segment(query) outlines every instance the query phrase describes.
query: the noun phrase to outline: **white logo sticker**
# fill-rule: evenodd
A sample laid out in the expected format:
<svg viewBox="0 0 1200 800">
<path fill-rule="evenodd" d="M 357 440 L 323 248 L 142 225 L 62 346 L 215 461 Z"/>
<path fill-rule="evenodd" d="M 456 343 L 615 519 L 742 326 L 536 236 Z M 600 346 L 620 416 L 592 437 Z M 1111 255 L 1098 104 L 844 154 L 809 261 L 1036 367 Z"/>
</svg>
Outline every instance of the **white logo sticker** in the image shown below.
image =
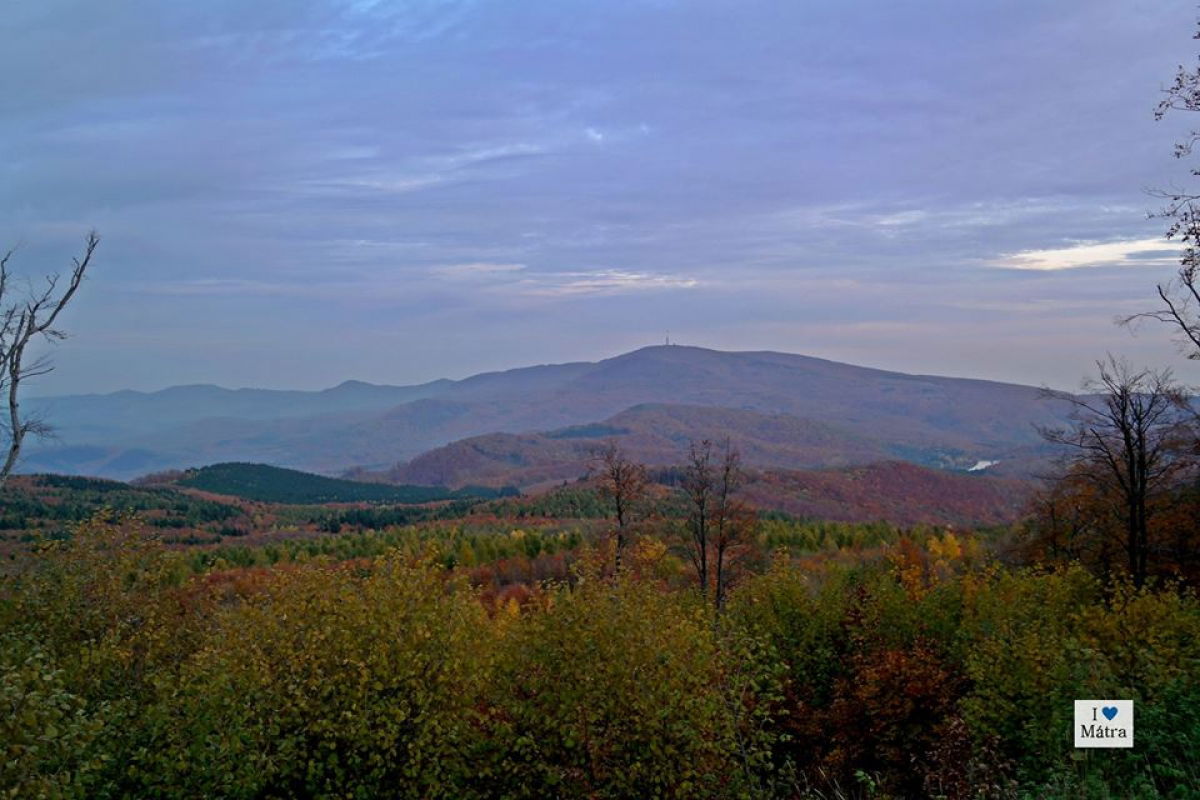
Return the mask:
<svg viewBox="0 0 1200 800">
<path fill-rule="evenodd" d="M 1132 700 L 1075 700 L 1074 705 L 1074 739 L 1076 748 L 1132 748 L 1134 744 L 1134 704 Z"/>
</svg>

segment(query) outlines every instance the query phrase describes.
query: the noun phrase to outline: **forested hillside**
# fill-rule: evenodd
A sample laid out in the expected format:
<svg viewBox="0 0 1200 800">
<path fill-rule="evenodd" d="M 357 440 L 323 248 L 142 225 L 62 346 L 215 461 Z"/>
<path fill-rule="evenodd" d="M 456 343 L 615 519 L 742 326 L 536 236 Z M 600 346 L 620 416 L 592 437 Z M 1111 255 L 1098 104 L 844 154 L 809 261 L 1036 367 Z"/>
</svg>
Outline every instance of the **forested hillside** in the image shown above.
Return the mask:
<svg viewBox="0 0 1200 800">
<path fill-rule="evenodd" d="M 387 485 L 338 479 L 261 464 L 224 463 L 186 471 L 174 482 L 179 485 L 222 495 L 227 495 L 265 502 L 290 504 L 361 503 L 421 504 L 439 501 L 472 498 L 484 499 L 512 494 L 512 490 L 470 487 L 453 490 L 438 487 L 407 485 Z"/>
<path fill-rule="evenodd" d="M 671 444 L 665 435 L 699 438 L 715 434 L 745 436 L 747 461 L 756 465 L 796 468 L 858 464 L 888 456 L 930 465 L 966 469 L 981 460 L 1001 461 L 1007 469 L 1027 472 L 1038 460 L 1041 442 L 1033 425 L 1059 423 L 1065 409 L 1030 386 L 875 370 L 801 355 L 770 352 L 726 352 L 695 347 L 656 345 L 599 361 L 528 367 L 411 387 L 388 387 L 351 383 L 316 393 L 177 387 L 159 392 L 39 399 L 32 406 L 61 429 L 55 442 L 30 447 L 25 459 L 27 471 L 76 472 L 127 479 L 152 471 L 234 461 L 268 463 L 319 473 L 338 474 L 353 467 L 385 470 L 460 439 L 491 434 L 535 434 L 572 426 L 605 425 L 612 416 L 629 412 L 638 431 L 664 426 L 645 446 L 660 452 Z M 774 426 L 784 434 L 777 447 L 762 437 Z M 764 446 L 749 446 L 756 437 Z"/>
</svg>

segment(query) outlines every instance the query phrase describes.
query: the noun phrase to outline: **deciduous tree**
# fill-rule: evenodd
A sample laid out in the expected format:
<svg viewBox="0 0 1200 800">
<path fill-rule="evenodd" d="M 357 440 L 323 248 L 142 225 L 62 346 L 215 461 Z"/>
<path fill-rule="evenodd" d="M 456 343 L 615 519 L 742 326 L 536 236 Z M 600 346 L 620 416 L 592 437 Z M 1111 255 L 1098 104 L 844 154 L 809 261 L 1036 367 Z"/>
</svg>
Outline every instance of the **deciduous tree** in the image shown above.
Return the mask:
<svg viewBox="0 0 1200 800">
<path fill-rule="evenodd" d="M 74 265 L 64 285 L 60 285 L 61 275 L 47 275 L 41 288 L 18 288 L 8 266 L 14 253 L 11 249 L 0 260 L 0 392 L 4 396 L 3 416 L 0 427 L 7 443 L 6 452 L 0 468 L 0 488 L 15 467 L 25 438 L 28 434 L 45 435 L 51 431 L 44 421 L 22 413 L 20 406 L 20 393 L 23 381 L 48 373 L 52 368 L 46 356 L 30 360 L 28 348 L 35 340 L 42 339 L 51 341 L 64 339 L 66 334 L 54 326 L 60 314 L 74 296 L 83 279 L 99 241 L 98 235 L 93 231 L 87 237 L 82 257 L 73 259 Z"/>
<path fill-rule="evenodd" d="M 682 484 L 688 501 L 688 514 L 686 519 L 688 554 L 695 570 L 702 594 L 707 598 L 711 589 L 713 602 L 718 609 L 722 607 L 728 587 L 730 559 L 738 544 L 745 540 L 753 529 L 755 520 L 753 512 L 735 496 L 745 480 L 740 455 L 727 439 L 719 446 L 707 439 L 691 442 Z"/>
<path fill-rule="evenodd" d="M 1193 416 L 1185 398 L 1168 371 L 1134 370 L 1128 363 L 1111 357 L 1098 364 L 1100 378 L 1085 383 L 1083 395 L 1055 392 L 1048 393 L 1072 405 L 1071 424 L 1064 428 L 1045 428 L 1040 431 L 1046 440 L 1067 447 L 1067 470 L 1062 481 L 1089 487 L 1108 505 L 1117 524 L 1085 527 L 1093 536 L 1116 536 L 1125 557 L 1125 565 L 1136 586 L 1143 585 L 1150 568 L 1152 519 L 1164 495 L 1176 489 L 1185 472 L 1191 466 L 1195 440 L 1191 422 Z M 1107 543 L 1097 541 L 1092 547 L 1105 552 Z"/>
<path fill-rule="evenodd" d="M 615 442 L 610 441 L 597 453 L 595 469 L 600 479 L 600 493 L 610 504 L 615 525 L 615 570 L 620 570 L 623 553 L 628 545 L 636 523 L 644 512 L 647 498 L 648 477 L 646 467 L 630 459 Z"/>
</svg>

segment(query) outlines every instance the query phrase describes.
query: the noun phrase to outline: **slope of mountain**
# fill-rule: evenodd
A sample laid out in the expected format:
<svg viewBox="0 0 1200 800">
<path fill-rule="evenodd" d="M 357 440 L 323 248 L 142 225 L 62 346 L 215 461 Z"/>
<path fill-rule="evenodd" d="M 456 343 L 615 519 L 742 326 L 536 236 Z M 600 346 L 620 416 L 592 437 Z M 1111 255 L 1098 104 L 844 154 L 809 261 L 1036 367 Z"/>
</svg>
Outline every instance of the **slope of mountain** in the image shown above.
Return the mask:
<svg viewBox="0 0 1200 800">
<path fill-rule="evenodd" d="M 552 481 L 572 480 L 587 472 L 598 448 L 611 439 L 631 458 L 650 465 L 667 466 L 683 462 L 691 439 L 730 439 L 736 443 L 747 463 L 763 467 L 795 468 L 859 464 L 894 457 L 885 446 L 828 424 L 780 414 L 765 414 L 737 409 L 644 403 L 598 423 L 533 434 L 490 434 L 464 439 L 430 451 L 386 473 L 388 482 L 452 486 L 473 485 L 526 487 Z"/>
<path fill-rule="evenodd" d="M 971 527 L 1009 523 L 1018 518 L 1033 486 L 1022 480 L 936 470 L 904 462 L 889 461 L 851 468 L 797 471 L 789 470 L 766 471 L 754 474 L 741 493 L 747 501 L 759 508 L 780 510 L 804 518 L 853 522 L 885 520 L 898 525 L 932 524 Z"/>
<path fill-rule="evenodd" d="M 1021 517 L 1036 484 L 1018 479 L 940 470 L 898 461 L 884 461 L 862 466 L 808 470 L 750 469 L 738 496 L 760 512 L 780 511 L 802 519 L 859 523 L 883 521 L 900 526 L 929 525 L 974 528 L 1011 523 Z M 557 485 L 490 504 L 489 509 L 502 516 L 564 516 L 607 517 L 611 512 L 610 504 L 596 495 L 601 481 L 594 478 Z M 652 489 L 659 510 L 675 516 L 686 514 L 687 504 L 679 488 L 679 468 L 651 471 L 659 482 Z"/>
<path fill-rule="evenodd" d="M 351 383 L 316 393 L 182 387 L 148 395 L 134 393 L 41 400 L 42 414 L 60 428 L 60 446 L 30 450 L 23 468 L 86 471 L 113 477 L 131 477 L 140 471 L 125 468 L 118 450 L 140 451 L 134 461 L 153 464 L 154 470 L 238 459 L 334 474 L 356 465 L 382 470 L 458 439 L 501 432 L 519 434 L 597 423 L 641 404 L 696 406 L 792 417 L 833 426 L 854 445 L 846 455 L 831 454 L 827 464 L 846 463 L 868 455 L 854 450 L 865 445 L 920 463 L 963 466 L 982 459 L 1012 463 L 1039 443 L 1033 425 L 1055 423 L 1061 412 L 1031 387 L 975 380 L 909 375 L 859 367 L 803 356 L 769 352 L 723 352 L 690 347 L 657 345 L 598 362 L 538 366 L 413 387 L 381 387 Z M 104 447 L 104 456 L 81 458 L 71 470 L 72 446 Z"/>
</svg>

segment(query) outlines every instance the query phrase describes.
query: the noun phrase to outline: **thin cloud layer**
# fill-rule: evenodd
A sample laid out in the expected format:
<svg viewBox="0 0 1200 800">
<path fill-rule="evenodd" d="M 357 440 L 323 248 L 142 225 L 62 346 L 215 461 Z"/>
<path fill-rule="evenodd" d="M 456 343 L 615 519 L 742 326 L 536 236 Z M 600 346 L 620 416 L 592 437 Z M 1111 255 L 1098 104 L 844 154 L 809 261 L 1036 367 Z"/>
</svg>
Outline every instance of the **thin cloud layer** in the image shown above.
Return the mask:
<svg viewBox="0 0 1200 800">
<path fill-rule="evenodd" d="M 1159 267 L 1177 265 L 1179 260 L 1179 250 L 1167 247 L 1167 242 L 1162 237 L 1099 243 L 1086 242 L 1063 247 L 1022 251 L 997 260 L 994 265 L 1011 269 L 1045 271 L 1095 267 L 1129 266 L 1138 267 Z"/>
<path fill-rule="evenodd" d="M 90 226 L 105 236 L 95 271 L 67 324 L 78 335 L 55 353 L 60 369 L 39 385 L 46 392 L 149 388 L 180 383 L 322 387 L 350 378 L 403 383 L 523 364 L 600 357 L 664 338 L 717 347 L 780 349 L 913 370 L 1071 385 L 1107 349 L 1156 364 L 1175 358 L 1166 332 L 1147 328 L 1135 339 L 1111 320 L 1153 304 L 1153 283 L 1171 277 L 1176 247 L 1163 239 L 1144 188 L 1188 180 L 1170 148 L 1189 120 L 1152 120 L 1157 93 L 1177 65 L 1194 59 L 1194 6 L 1181 0 L 1135 5 L 1117 0 L 898 4 L 878 2 L 641 2 L 284 0 L 97 4 L 71 0 L 13 0 L 0 67 L 11 79 L 0 97 L 0 242 L 24 243 L 17 265 L 37 274 L 65 264 Z"/>
</svg>

